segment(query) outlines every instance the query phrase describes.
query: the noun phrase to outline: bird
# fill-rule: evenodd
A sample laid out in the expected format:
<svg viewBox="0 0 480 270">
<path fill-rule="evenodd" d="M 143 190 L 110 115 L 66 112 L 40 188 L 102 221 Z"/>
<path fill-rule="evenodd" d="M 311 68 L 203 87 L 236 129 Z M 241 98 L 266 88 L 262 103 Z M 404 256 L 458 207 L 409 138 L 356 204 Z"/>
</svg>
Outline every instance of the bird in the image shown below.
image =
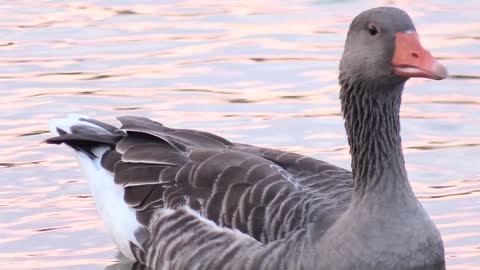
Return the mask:
<svg viewBox="0 0 480 270">
<path fill-rule="evenodd" d="M 148 118 L 136 116 L 122 116 L 117 118 L 122 125 L 118 127 L 83 115 L 69 114 L 66 118 L 49 120 L 49 128 L 55 136 L 45 141 L 50 144 L 64 144 L 72 148 L 88 181 L 96 207 L 106 228 L 122 254 L 129 259 L 153 269 L 169 270 L 200 269 L 344 270 L 397 269 L 445 269 L 444 245 L 439 231 L 416 197 L 409 183 L 402 150 L 399 114 L 403 89 L 408 79 L 418 77 L 440 80 L 448 77 L 447 69 L 423 47 L 411 18 L 405 11 L 394 7 L 376 7 L 362 12 L 354 18 L 349 27 L 339 68 L 340 101 L 351 157 L 351 171 L 311 157 L 289 152 L 234 142 L 214 134 L 198 130 L 171 128 Z"/>
</svg>

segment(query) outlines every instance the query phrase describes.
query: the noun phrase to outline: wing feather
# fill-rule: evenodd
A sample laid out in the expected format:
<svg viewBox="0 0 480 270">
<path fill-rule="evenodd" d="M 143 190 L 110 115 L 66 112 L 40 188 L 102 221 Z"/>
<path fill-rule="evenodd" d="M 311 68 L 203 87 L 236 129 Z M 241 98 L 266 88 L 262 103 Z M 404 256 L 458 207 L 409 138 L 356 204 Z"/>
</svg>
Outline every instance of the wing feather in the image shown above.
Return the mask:
<svg viewBox="0 0 480 270">
<path fill-rule="evenodd" d="M 122 156 L 122 161 L 126 162 L 137 163 L 144 163 L 159 164 L 167 166 L 175 166 L 182 165 L 188 162 L 188 158 L 183 154 L 170 147 L 164 145 L 156 144 L 147 143 L 143 144 L 139 144 L 131 146 Z"/>
<path fill-rule="evenodd" d="M 114 179 L 115 183 L 121 185 L 125 187 L 133 186 L 148 185 L 155 185 L 159 183 L 158 179 L 160 176 L 162 171 L 166 168 L 164 165 L 160 165 L 147 163 L 131 163 L 120 161 L 115 165 L 114 170 Z"/>
<path fill-rule="evenodd" d="M 233 143 L 216 135 L 201 131 L 169 128 L 159 123 L 143 117 L 126 116 L 117 118 L 122 124 L 121 128 L 113 131 L 106 125 L 105 130 L 122 135 L 121 140 L 115 137 L 114 148 L 103 155 L 101 164 L 105 169 L 113 173 L 115 182 L 125 188 L 125 200 L 137 213 L 137 219 L 146 226 L 150 226 L 152 215 L 162 209 L 176 209 L 183 206 L 187 206 L 197 211 L 207 220 L 227 228 L 236 229 L 264 243 L 275 241 L 304 228 L 309 222 L 318 221 L 320 214 L 327 225 L 340 213 L 345 210 L 351 197 L 352 182 L 350 173 L 333 165 L 305 156 L 276 150 Z M 342 197 L 342 205 L 328 197 L 332 194 Z"/>
</svg>

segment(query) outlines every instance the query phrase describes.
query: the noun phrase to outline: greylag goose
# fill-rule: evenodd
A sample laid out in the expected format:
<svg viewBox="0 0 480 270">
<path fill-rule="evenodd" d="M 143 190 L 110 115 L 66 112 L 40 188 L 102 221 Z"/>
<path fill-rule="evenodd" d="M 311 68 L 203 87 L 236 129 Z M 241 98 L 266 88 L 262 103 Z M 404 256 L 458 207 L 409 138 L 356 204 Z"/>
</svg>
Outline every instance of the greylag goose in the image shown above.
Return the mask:
<svg viewBox="0 0 480 270">
<path fill-rule="evenodd" d="M 127 257 L 153 269 L 318 269 L 322 270 L 379 269 L 444 269 L 444 246 L 438 230 L 415 196 L 407 178 L 401 144 L 399 114 L 402 92 L 406 81 L 413 76 L 439 80 L 447 77 L 447 71 L 421 44 L 411 19 L 404 11 L 391 7 L 381 7 L 362 12 L 351 23 L 340 65 L 340 99 L 352 159 L 350 171 L 307 156 L 232 142 L 216 135 L 202 131 L 170 128 L 147 118 L 131 116 L 119 117 L 120 128 L 80 115 L 70 115 L 64 119 L 55 119 L 49 122 L 50 129 L 57 135 L 45 142 L 56 144 L 64 143 L 74 149 L 79 162 L 88 179 L 97 209 L 108 231 L 121 252 Z"/>
</svg>

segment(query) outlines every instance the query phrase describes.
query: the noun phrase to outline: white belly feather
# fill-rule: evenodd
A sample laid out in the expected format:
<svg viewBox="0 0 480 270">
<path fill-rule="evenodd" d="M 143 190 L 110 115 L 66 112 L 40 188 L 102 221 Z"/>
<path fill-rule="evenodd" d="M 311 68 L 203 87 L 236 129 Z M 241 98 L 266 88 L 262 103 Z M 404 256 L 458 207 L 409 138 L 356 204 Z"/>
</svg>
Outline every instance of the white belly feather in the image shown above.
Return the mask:
<svg viewBox="0 0 480 270">
<path fill-rule="evenodd" d="M 95 201 L 96 207 L 98 212 L 102 218 L 105 226 L 107 230 L 123 255 L 133 260 L 135 259 L 130 249 L 130 242 L 139 245 L 134 235 L 135 230 L 141 226 L 136 219 L 135 211 L 127 206 L 124 200 L 124 192 L 123 187 L 119 186 L 114 183 L 113 175 L 100 166 L 100 159 L 91 160 L 87 155 L 77 152 L 77 158 L 85 175 L 88 180 L 91 192 Z M 94 149 L 95 155 L 100 156 L 109 149 L 106 147 Z"/>
</svg>

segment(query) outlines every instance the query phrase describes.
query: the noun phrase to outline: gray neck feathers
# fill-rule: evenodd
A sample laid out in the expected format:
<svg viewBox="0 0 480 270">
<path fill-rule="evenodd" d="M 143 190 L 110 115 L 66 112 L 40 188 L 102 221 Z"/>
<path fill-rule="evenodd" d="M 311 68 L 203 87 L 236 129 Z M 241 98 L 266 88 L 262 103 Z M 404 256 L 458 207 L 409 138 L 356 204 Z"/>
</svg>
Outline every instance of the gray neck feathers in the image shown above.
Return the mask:
<svg viewBox="0 0 480 270">
<path fill-rule="evenodd" d="M 407 178 L 401 146 L 399 113 L 404 81 L 399 82 L 390 87 L 385 87 L 363 84 L 355 78 L 349 77 L 345 73 L 341 73 L 339 78 L 341 86 L 340 97 L 352 160 L 352 169 L 355 188 L 354 197 L 362 197 L 369 194 L 378 193 L 387 195 L 398 191 L 398 186 L 407 187 L 399 189 L 411 191 Z"/>
</svg>

